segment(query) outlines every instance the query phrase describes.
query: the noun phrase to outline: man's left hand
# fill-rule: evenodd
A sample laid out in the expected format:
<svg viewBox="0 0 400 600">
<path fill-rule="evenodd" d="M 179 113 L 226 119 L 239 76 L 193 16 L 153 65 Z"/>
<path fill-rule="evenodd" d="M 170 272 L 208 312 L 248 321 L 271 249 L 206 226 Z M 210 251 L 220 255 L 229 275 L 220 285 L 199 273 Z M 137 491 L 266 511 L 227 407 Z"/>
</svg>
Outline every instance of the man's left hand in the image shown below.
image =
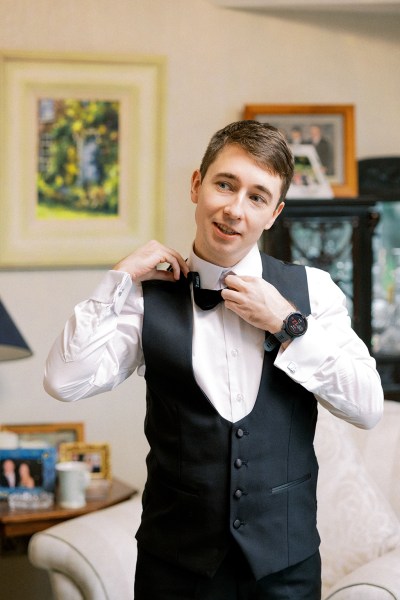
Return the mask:
<svg viewBox="0 0 400 600">
<path fill-rule="evenodd" d="M 287 301 L 273 285 L 261 278 L 245 276 L 239 276 L 231 274 L 225 278 L 225 283 L 227 288 L 222 291 L 222 296 L 225 302 L 226 308 L 230 309 L 247 322 L 256 327 L 271 333 L 275 333 L 281 330 L 284 319 L 294 310 L 294 306 Z"/>
</svg>

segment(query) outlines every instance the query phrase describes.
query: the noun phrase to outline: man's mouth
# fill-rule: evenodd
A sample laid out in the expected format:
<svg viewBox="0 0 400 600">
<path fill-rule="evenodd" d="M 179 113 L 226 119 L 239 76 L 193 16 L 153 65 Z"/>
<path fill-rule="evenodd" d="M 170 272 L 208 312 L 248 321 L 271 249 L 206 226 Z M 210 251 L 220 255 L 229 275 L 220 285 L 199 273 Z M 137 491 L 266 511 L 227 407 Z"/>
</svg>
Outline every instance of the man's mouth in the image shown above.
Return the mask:
<svg viewBox="0 0 400 600">
<path fill-rule="evenodd" d="M 216 228 L 225 235 L 233 236 L 237 235 L 241 235 L 236 231 L 223 224 L 219 223 L 215 223 Z"/>
</svg>

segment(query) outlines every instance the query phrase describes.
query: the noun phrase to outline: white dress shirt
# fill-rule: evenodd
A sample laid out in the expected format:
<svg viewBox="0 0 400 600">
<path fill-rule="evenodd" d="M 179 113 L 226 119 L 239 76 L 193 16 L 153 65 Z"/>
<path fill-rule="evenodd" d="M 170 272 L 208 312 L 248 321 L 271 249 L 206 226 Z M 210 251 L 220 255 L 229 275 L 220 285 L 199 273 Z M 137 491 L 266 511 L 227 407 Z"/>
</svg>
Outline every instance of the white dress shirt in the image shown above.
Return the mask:
<svg viewBox="0 0 400 600">
<path fill-rule="evenodd" d="M 143 312 L 142 286 L 133 283 L 128 273 L 110 270 L 104 277 L 90 298 L 76 306 L 74 314 L 68 321 L 61 335 L 56 341 L 47 359 L 44 384 L 47 392 L 60 400 L 70 401 L 94 395 L 112 389 L 136 371 L 142 376 L 145 371 L 141 340 Z M 383 394 L 374 359 L 370 356 L 366 347 L 351 328 L 345 297 L 326 272 L 318 269 L 306 267 L 311 308 L 306 335 L 292 341 L 285 350 L 280 349 L 274 365 L 315 395 L 318 401 L 337 416 L 363 428 L 373 427 L 381 416 L 383 405 Z M 204 312 L 193 303 L 193 368 L 197 383 L 222 416 L 233 423 L 250 413 L 255 403 L 261 376 L 264 348 L 265 332 L 250 325 L 227 308 L 223 302 L 213 309 Z M 190 270 L 199 271 L 202 287 L 212 289 L 224 288 L 224 278 L 230 271 L 237 275 L 262 276 L 262 262 L 256 245 L 244 259 L 232 268 L 226 269 L 203 261 L 192 252 L 189 259 Z"/>
</svg>

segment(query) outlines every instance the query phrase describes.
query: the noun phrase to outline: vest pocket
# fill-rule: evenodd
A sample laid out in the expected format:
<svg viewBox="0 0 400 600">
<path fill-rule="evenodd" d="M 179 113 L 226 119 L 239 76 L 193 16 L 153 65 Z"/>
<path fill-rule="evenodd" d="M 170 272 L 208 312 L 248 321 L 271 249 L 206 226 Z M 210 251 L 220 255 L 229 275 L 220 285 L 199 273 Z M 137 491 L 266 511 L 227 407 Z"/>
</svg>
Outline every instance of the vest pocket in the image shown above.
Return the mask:
<svg viewBox="0 0 400 600">
<path fill-rule="evenodd" d="M 297 479 L 296 479 L 272 488 L 270 489 L 271 494 L 277 494 L 285 491 L 303 483 L 311 479 L 311 473 L 309 473 Z"/>
</svg>

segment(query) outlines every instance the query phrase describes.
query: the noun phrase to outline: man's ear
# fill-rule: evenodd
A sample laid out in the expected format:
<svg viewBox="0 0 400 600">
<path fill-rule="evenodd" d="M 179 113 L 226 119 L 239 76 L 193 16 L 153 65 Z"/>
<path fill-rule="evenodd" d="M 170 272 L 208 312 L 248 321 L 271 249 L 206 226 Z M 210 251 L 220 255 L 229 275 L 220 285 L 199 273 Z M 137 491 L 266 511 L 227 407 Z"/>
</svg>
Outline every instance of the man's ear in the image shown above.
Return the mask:
<svg viewBox="0 0 400 600">
<path fill-rule="evenodd" d="M 195 170 L 192 175 L 191 182 L 191 199 L 194 204 L 197 204 L 199 191 L 201 184 L 201 175 L 199 170 Z"/>
<path fill-rule="evenodd" d="M 270 219 L 264 228 L 265 230 L 269 230 L 272 226 L 284 208 L 286 204 L 282 201 L 281 201 L 276 208 L 273 213 Z"/>
</svg>

